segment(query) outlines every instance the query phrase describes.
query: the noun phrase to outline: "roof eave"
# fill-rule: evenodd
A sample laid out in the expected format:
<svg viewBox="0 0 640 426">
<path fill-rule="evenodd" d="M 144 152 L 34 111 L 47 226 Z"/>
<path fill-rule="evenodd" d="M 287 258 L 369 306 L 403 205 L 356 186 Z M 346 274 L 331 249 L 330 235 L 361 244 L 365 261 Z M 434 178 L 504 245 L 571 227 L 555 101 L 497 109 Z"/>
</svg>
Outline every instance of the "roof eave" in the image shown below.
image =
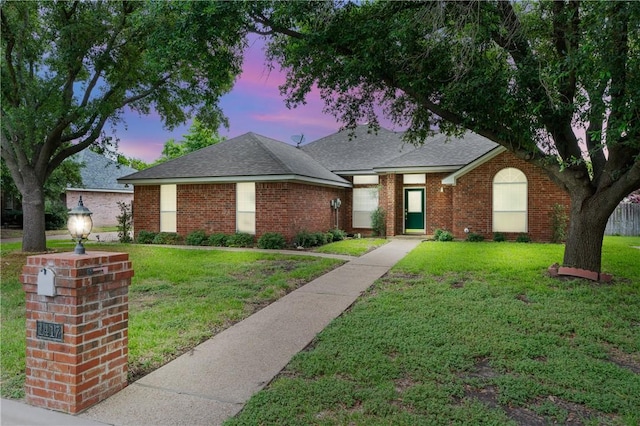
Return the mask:
<svg viewBox="0 0 640 426">
<path fill-rule="evenodd" d="M 434 173 L 453 172 L 460 169 L 461 165 L 447 165 L 445 166 L 423 166 L 401 167 L 378 167 L 373 170 L 378 174 L 393 173 L 411 174 L 420 173 Z"/>
<path fill-rule="evenodd" d="M 221 183 L 254 182 L 298 182 L 311 183 L 316 185 L 349 188 L 353 186 L 347 181 L 337 181 L 300 175 L 290 174 L 288 175 L 270 175 L 248 176 L 231 176 L 209 177 L 164 178 L 130 179 L 118 179 L 119 183 L 138 185 L 186 184 Z"/>
<path fill-rule="evenodd" d="M 446 177 L 442 179 L 442 184 L 449 185 L 456 185 L 457 179 L 461 177 L 472 170 L 496 157 L 506 151 L 508 149 L 502 146 L 497 146 L 490 151 L 479 157 L 475 160 Z"/>
</svg>

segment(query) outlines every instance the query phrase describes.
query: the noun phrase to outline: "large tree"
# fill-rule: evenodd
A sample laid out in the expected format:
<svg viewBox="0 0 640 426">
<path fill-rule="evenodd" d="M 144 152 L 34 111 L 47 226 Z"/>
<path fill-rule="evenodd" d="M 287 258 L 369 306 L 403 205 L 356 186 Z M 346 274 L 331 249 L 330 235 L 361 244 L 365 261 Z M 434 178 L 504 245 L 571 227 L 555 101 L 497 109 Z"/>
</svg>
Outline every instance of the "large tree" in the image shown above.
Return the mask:
<svg viewBox="0 0 640 426">
<path fill-rule="evenodd" d="M 173 138 L 168 140 L 164 145 L 161 157 L 154 162 L 153 165 L 159 164 L 185 155 L 211 145 L 217 144 L 226 138 L 219 136 L 216 130 L 206 125 L 197 119 L 194 120 L 188 131 L 184 136 L 183 140 L 176 142 Z"/>
<path fill-rule="evenodd" d="M 302 102 L 314 86 L 319 89 L 328 109 L 350 126 L 364 120 L 377 125 L 376 104 L 382 104 L 389 117 L 408 128 L 407 138 L 418 143 L 435 129 L 453 134 L 469 129 L 500 144 L 519 157 L 543 169 L 553 181 L 566 190 L 571 200 L 570 220 L 563 265 L 600 271 L 603 236 L 607 220 L 619 201 L 640 186 L 640 2 L 543 1 L 537 2 L 481 1 L 373 2 L 262 3 L 251 7 L 256 32 L 271 36 L 270 58 L 287 70 L 287 83 L 281 88 L 291 106 Z"/>
<path fill-rule="evenodd" d="M 116 1 L 30 2 L 1 1 L 1 75 L 2 107 L 0 140 L 3 158 L 22 197 L 24 220 L 23 251 L 43 251 L 46 247 L 44 217 L 44 183 L 65 159 L 90 146 L 117 145 L 117 140 L 105 135 L 104 126 L 120 123 L 125 108 L 143 114 L 156 110 L 168 128 L 184 122 L 195 112 L 200 120 L 215 128 L 225 120 L 218 106 L 218 98 L 228 91 L 241 68 L 243 33 L 242 15 L 230 12 L 231 5 L 225 2 L 153 2 Z"/>
</svg>

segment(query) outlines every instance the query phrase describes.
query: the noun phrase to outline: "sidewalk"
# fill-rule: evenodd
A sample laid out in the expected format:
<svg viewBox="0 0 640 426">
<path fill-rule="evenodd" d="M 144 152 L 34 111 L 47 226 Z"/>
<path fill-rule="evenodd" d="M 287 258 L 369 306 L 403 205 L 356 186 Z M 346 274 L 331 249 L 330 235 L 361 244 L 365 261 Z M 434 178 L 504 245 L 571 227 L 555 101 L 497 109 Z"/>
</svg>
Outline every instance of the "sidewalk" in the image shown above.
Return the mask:
<svg viewBox="0 0 640 426">
<path fill-rule="evenodd" d="M 316 335 L 353 303 L 374 281 L 382 276 L 398 261 L 419 244 L 419 240 L 395 239 L 389 243 L 318 278 L 215 336 L 182 356 L 144 377 L 108 399 L 76 416 L 66 416 L 70 421 L 59 424 L 78 425 L 217 425 L 238 413 L 249 398 L 268 384 L 286 365 L 294 355 L 306 347 Z M 2 399 L 2 425 L 48 425 L 57 424 L 50 411 L 38 409 L 14 402 L 8 404 Z"/>
</svg>

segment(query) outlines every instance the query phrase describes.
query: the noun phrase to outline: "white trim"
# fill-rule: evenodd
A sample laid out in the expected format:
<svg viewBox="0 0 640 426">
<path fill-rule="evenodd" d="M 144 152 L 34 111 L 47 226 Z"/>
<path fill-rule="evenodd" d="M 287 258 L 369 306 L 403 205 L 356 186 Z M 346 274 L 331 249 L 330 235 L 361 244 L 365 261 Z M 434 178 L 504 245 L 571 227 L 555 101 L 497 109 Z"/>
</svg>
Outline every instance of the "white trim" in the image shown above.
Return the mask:
<svg viewBox="0 0 640 426">
<path fill-rule="evenodd" d="M 403 167 L 398 168 L 396 167 L 378 167 L 374 169 L 376 173 L 380 174 L 387 173 L 408 174 L 429 173 L 452 172 L 459 170 L 461 166 L 451 165 L 445 166 L 425 166 Z"/>
<path fill-rule="evenodd" d="M 118 193 L 122 193 L 133 194 L 133 189 L 128 189 L 124 190 L 120 189 L 100 189 L 80 188 L 66 188 L 65 191 L 86 192 L 93 192 Z"/>
<path fill-rule="evenodd" d="M 456 171 L 450 175 L 442 179 L 442 184 L 449 185 L 456 185 L 457 179 L 479 166 L 485 163 L 494 158 L 508 149 L 502 146 L 498 146 L 482 156 L 470 163 Z"/>
<path fill-rule="evenodd" d="M 353 186 L 348 182 L 340 182 L 297 175 L 276 175 L 266 176 L 235 176 L 213 177 L 179 178 L 158 178 L 127 180 L 118 183 L 127 183 L 135 185 L 147 185 L 176 184 L 191 184 L 214 183 L 227 183 L 250 182 L 285 182 L 289 181 L 298 182 L 311 183 L 324 186 L 351 188 Z"/>
</svg>

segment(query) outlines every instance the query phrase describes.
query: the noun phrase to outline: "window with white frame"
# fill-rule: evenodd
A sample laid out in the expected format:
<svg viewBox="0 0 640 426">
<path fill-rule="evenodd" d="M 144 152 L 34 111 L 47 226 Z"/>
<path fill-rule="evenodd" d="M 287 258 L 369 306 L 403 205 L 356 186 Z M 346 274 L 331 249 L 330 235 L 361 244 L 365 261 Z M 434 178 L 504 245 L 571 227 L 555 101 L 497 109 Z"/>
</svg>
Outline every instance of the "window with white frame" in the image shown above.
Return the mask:
<svg viewBox="0 0 640 426">
<path fill-rule="evenodd" d="M 255 234 L 256 231 L 255 226 L 256 199 L 255 182 L 242 182 L 236 184 L 236 226 L 237 232 L 242 232 L 256 235 Z"/>
<path fill-rule="evenodd" d="M 177 232 L 177 185 L 173 184 L 169 185 L 160 185 L 160 232 Z"/>
<path fill-rule="evenodd" d="M 506 168 L 499 171 L 495 176 L 493 182 L 493 232 L 527 232 L 528 228 L 527 219 L 527 180 L 525 174 L 521 171 L 515 168 Z"/>
<path fill-rule="evenodd" d="M 379 182 L 379 176 L 377 175 L 354 175 L 353 178 L 353 184 L 356 185 L 365 185 L 370 184 L 377 185 Z"/>
<path fill-rule="evenodd" d="M 353 228 L 372 228 L 371 218 L 371 214 L 378 206 L 378 200 L 379 196 L 377 187 L 371 187 L 367 188 L 353 188 L 353 217 L 352 224 Z"/>
</svg>

